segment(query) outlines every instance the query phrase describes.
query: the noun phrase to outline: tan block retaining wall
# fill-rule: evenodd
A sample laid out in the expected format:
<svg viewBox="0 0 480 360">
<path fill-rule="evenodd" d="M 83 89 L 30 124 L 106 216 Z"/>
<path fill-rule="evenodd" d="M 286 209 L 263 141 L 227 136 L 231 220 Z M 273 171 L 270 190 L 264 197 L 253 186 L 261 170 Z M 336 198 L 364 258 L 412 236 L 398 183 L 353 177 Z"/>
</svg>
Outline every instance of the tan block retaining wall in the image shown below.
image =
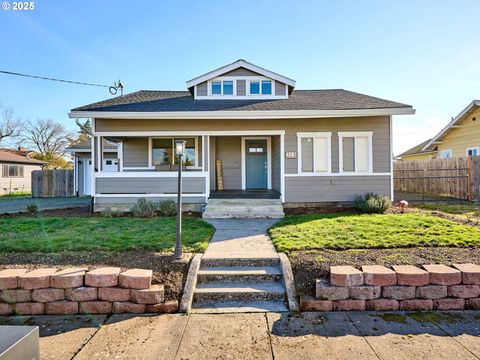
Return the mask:
<svg viewBox="0 0 480 360">
<path fill-rule="evenodd" d="M 382 311 L 404 310 L 409 311 L 434 310 L 458 310 L 469 309 L 480 310 L 480 265 L 470 264 L 456 264 L 449 266 L 435 264 L 418 267 L 408 265 L 400 266 L 393 266 L 392 269 L 382 266 L 362 266 L 361 270 L 350 266 L 332 266 L 330 270 L 330 279 L 319 279 L 316 283 L 316 297 L 302 296 L 300 300 L 301 311 L 363 311 L 367 310 Z"/>
<path fill-rule="evenodd" d="M 164 285 L 151 285 L 152 270 L 134 269 L 121 272 L 119 268 L 108 267 L 96 269 L 91 271 L 81 268 L 70 268 L 59 271 L 55 268 L 37 269 L 29 272 L 25 269 L 7 269 L 0 272 L 0 315 L 5 315 L 76 314 L 142 313 L 169 313 L 178 311 L 178 301 L 164 301 Z"/>
</svg>

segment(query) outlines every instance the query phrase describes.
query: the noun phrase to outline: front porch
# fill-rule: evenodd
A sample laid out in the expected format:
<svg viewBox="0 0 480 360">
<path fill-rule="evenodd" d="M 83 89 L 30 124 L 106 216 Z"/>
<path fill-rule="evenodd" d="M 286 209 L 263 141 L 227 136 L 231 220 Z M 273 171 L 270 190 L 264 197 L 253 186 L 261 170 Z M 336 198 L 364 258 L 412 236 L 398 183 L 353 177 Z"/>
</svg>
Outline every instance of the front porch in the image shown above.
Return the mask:
<svg viewBox="0 0 480 360">
<path fill-rule="evenodd" d="M 256 189 L 250 189 L 248 190 L 211 190 L 209 199 L 281 199 L 281 194 L 277 191 L 272 189 L 268 190 Z"/>
</svg>

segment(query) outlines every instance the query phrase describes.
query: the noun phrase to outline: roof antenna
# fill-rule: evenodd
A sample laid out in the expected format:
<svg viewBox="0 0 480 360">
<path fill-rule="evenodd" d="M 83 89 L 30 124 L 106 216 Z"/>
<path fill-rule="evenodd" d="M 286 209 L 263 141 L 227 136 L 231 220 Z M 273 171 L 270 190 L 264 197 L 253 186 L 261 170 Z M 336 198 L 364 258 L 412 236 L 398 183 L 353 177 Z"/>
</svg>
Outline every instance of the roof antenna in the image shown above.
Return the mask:
<svg viewBox="0 0 480 360">
<path fill-rule="evenodd" d="M 114 82 L 113 86 L 111 86 L 109 87 L 109 91 L 112 95 L 116 95 L 118 91 L 119 88 L 122 96 L 123 96 L 123 89 L 124 87 L 120 80 L 117 81 L 119 82 Z"/>
</svg>

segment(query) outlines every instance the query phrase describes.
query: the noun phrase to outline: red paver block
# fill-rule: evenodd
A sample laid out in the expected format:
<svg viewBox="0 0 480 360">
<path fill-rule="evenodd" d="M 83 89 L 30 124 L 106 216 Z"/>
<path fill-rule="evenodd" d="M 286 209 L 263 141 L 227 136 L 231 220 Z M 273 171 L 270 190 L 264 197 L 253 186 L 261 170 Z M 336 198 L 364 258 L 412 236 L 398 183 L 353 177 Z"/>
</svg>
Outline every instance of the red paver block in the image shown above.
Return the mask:
<svg viewBox="0 0 480 360">
<path fill-rule="evenodd" d="M 66 299 L 72 301 L 90 301 L 97 300 L 98 298 L 98 289 L 93 287 L 80 287 L 78 288 L 70 289 L 66 289 L 65 292 Z"/>
<path fill-rule="evenodd" d="M 144 313 L 145 311 L 145 304 L 139 304 L 131 302 L 113 302 L 113 313 Z"/>
<path fill-rule="evenodd" d="M 300 299 L 300 307 L 302 311 L 333 311 L 333 302 L 329 300 L 320 300 L 310 296 L 301 296 Z M 158 309 L 157 305 L 161 305 L 160 303 L 155 305 L 148 305 L 146 308 L 146 312 L 160 312 L 158 311 L 151 311 Z"/>
<path fill-rule="evenodd" d="M 362 267 L 364 278 L 364 284 L 368 285 L 381 286 L 388 286 L 397 284 L 396 273 L 392 270 L 384 266 L 376 265 L 367 265 Z"/>
<path fill-rule="evenodd" d="M 177 300 L 169 300 L 159 304 L 147 304 L 145 310 L 146 313 L 174 313 L 178 311 L 178 309 L 179 305 Z M 330 306 L 330 310 L 314 310 L 317 311 L 331 311 L 332 309 L 332 303 Z M 319 302 L 326 302 L 324 301 L 315 299 L 312 297 L 313 300 Z"/>
<path fill-rule="evenodd" d="M 399 307 L 400 310 L 409 311 L 425 311 L 432 310 L 433 308 L 433 300 L 429 299 L 410 299 L 406 300 L 400 300 Z"/>
<path fill-rule="evenodd" d="M 430 265 L 422 265 L 429 273 L 430 277 L 430 283 L 436 285 L 451 285 L 460 284 L 462 281 L 462 276 L 460 271 L 456 269 L 443 265 L 432 264 Z"/>
<path fill-rule="evenodd" d="M 7 289 L 16 289 L 18 286 L 18 277 L 24 274 L 28 271 L 25 269 L 6 269 L 1 271 L 0 272 L 0 290 Z"/>
<path fill-rule="evenodd" d="M 107 314 L 112 312 L 112 303 L 107 301 L 88 301 L 86 302 L 80 302 L 79 307 L 79 313 L 84 314 Z"/>
<path fill-rule="evenodd" d="M 4 303 L 0 303 L 0 316 L 7 316 L 13 314 L 14 309 L 12 304 Z"/>
<path fill-rule="evenodd" d="M 55 268 L 44 268 L 42 269 L 37 269 L 30 272 L 20 275 L 18 279 L 19 281 L 19 288 L 26 289 L 37 289 L 46 288 L 50 287 L 50 276 L 54 274 L 58 270 Z"/>
<path fill-rule="evenodd" d="M 124 272 L 119 275 L 119 282 L 121 287 L 135 289 L 146 289 L 150 288 L 151 284 L 152 274 L 152 270 L 138 269 L 131 269 Z"/>
<path fill-rule="evenodd" d="M 64 289 L 60 289 L 48 288 L 46 289 L 36 289 L 32 291 L 32 301 L 39 302 L 53 302 L 63 300 L 65 299 L 65 293 Z"/>
<path fill-rule="evenodd" d="M 375 299 L 371 300 L 367 300 L 366 305 L 367 310 L 374 311 L 395 311 L 399 309 L 399 302 L 398 300 L 390 299 Z"/>
<path fill-rule="evenodd" d="M 416 297 L 422 299 L 438 299 L 447 297 L 447 286 L 439 285 L 426 285 L 428 286 L 417 287 L 416 292 Z"/>
<path fill-rule="evenodd" d="M 118 285 L 118 280 L 120 272 L 120 268 L 110 267 L 105 268 L 101 268 L 90 271 L 85 274 L 85 286 L 102 287 L 113 287 Z"/>
<path fill-rule="evenodd" d="M 109 301 L 114 302 L 114 301 L 118 302 L 129 301 L 130 299 L 130 295 L 131 291 L 130 289 L 118 288 L 108 288 L 104 287 L 106 288 L 99 288 L 98 291 L 98 298 L 101 300 Z"/>
<path fill-rule="evenodd" d="M 437 299 L 433 300 L 433 306 L 435 310 L 463 310 L 465 306 L 465 299 L 457 298 L 444 298 L 442 299 Z"/>
<path fill-rule="evenodd" d="M 63 270 L 56 273 L 50 277 L 50 286 L 53 288 L 75 288 L 83 286 L 84 281 L 84 277 L 86 270 L 85 268 L 69 268 Z"/>
<path fill-rule="evenodd" d="M 15 313 L 19 315 L 40 315 L 44 314 L 45 310 L 45 304 L 43 303 L 32 302 L 29 302 L 25 303 L 19 303 L 15 304 L 14 309 Z"/>
<path fill-rule="evenodd" d="M 364 283 L 363 273 L 357 269 L 351 266 L 330 266 L 330 284 L 336 286 L 356 286 L 363 285 Z"/>
<path fill-rule="evenodd" d="M 472 298 L 470 299 L 466 299 L 465 302 L 465 309 L 478 310 L 480 310 L 480 298 Z"/>
<path fill-rule="evenodd" d="M 448 286 L 448 297 L 457 298 L 475 298 L 480 296 L 480 286 L 476 285 L 450 285 L 452 286 Z"/>
<path fill-rule="evenodd" d="M 330 285 L 328 281 L 324 279 L 317 279 L 316 282 L 316 298 L 323 300 L 338 300 L 347 299 L 349 296 L 349 287 L 344 287 L 334 286 Z"/>
<path fill-rule="evenodd" d="M 353 300 L 349 299 L 347 300 L 342 300 L 334 301 L 333 304 L 333 310 L 338 311 L 365 311 L 366 309 L 366 301 L 364 300 Z"/>
<path fill-rule="evenodd" d="M 462 284 L 480 285 L 480 265 L 472 264 L 455 264 L 452 266 L 462 272 Z"/>
<path fill-rule="evenodd" d="M 390 299 L 402 300 L 409 299 L 414 299 L 416 295 L 415 290 L 416 288 L 412 286 L 403 286 L 395 285 L 393 286 L 388 286 L 382 287 L 382 297 Z"/>
<path fill-rule="evenodd" d="M 368 300 L 380 298 L 381 292 L 381 288 L 382 287 L 378 286 L 362 285 L 364 286 L 355 286 L 349 287 L 349 297 L 353 299 L 364 300 Z"/>
<path fill-rule="evenodd" d="M 79 311 L 79 307 L 78 302 L 70 301 L 58 301 L 56 302 L 51 302 L 46 304 L 45 313 L 51 315 L 62 315 L 77 314 Z"/>
<path fill-rule="evenodd" d="M 18 289 L 8 289 L 0 291 L 0 301 L 7 303 L 20 303 L 27 302 L 31 301 L 31 295 L 32 291 L 30 290 Z"/>
<path fill-rule="evenodd" d="M 410 265 L 396 265 L 392 267 L 396 273 L 397 281 L 397 285 L 410 286 L 423 286 L 428 285 L 430 281 L 428 272 L 424 270 L 414 266 Z"/>
<path fill-rule="evenodd" d="M 136 303 L 147 304 L 153 304 L 162 303 L 164 300 L 164 285 L 153 285 L 148 289 L 141 290 L 135 289 L 131 289 L 131 300 Z"/>
</svg>

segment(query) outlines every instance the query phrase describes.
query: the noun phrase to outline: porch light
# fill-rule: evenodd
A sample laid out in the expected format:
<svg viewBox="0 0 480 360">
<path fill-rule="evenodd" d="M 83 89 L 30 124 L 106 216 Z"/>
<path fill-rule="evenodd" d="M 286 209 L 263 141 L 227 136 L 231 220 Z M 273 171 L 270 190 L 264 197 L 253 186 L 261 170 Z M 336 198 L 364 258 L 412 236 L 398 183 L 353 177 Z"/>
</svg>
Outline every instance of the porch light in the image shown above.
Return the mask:
<svg viewBox="0 0 480 360">
<path fill-rule="evenodd" d="M 185 152 L 186 144 L 186 140 L 175 140 L 175 152 L 178 157 L 178 182 L 177 205 L 176 233 L 176 243 L 174 255 L 175 259 L 181 259 L 183 255 L 182 246 L 182 173 L 183 157 Z"/>
</svg>

